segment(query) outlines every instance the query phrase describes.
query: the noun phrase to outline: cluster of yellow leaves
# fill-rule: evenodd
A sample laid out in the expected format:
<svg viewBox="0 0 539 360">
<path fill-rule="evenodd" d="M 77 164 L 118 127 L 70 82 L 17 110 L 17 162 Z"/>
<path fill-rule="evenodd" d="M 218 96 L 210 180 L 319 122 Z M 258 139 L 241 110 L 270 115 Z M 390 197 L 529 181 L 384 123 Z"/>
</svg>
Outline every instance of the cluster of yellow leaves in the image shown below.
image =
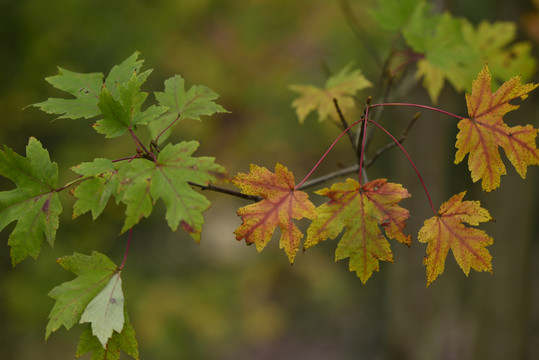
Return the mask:
<svg viewBox="0 0 539 360">
<path fill-rule="evenodd" d="M 244 222 L 235 232 L 237 240 L 245 239 L 247 244 L 255 243 L 258 251 L 262 250 L 270 240 L 277 226 L 281 229 L 280 247 L 285 249 L 289 259 L 293 263 L 303 235 L 292 220 L 305 218 L 312 219 L 304 245 L 305 250 L 328 239 L 334 239 L 342 233 L 335 254 L 336 261 L 349 257 L 349 267 L 365 283 L 379 267 L 380 261 L 394 262 L 389 239 L 393 239 L 407 245 L 411 245 L 411 236 L 403 233 L 410 212 L 397 204 L 411 195 L 399 184 L 388 182 L 384 179 L 373 180 L 363 185 L 351 178 L 315 192 L 330 199 L 325 203 L 315 208 L 305 192 L 297 190 L 292 173 L 284 166 L 277 164 L 274 174 L 262 167 L 252 165 L 248 174 L 241 173 L 232 179 L 233 184 L 241 188 L 243 193 L 262 197 L 261 201 L 239 209 L 238 214 Z M 491 93 L 491 75 L 486 65 L 473 83 L 472 95 L 466 95 L 470 118 L 461 120 L 458 125 L 460 130 L 456 144 L 457 149 L 455 163 L 462 161 L 465 155 L 469 154 L 468 163 L 473 181 L 482 180 L 483 190 L 490 191 L 500 186 L 500 176 L 506 172 L 497 147 L 503 147 L 507 156 L 523 179 L 528 165 L 539 165 L 539 151 L 536 147 L 535 140 L 538 130 L 529 125 L 509 127 L 501 119 L 506 113 L 519 107 L 509 102 L 518 98 L 525 99 L 530 91 L 536 88 L 537 84 L 520 85 L 520 77 L 516 77 L 503 84 L 495 93 Z M 436 215 L 425 221 L 418 235 L 418 242 L 428 243 L 425 260 L 428 286 L 443 272 L 448 252 L 451 250 L 457 263 L 467 276 L 471 270 L 492 272 L 491 256 L 487 248 L 494 240 L 483 231 L 472 227 L 493 220 L 488 211 L 480 206 L 479 201 L 463 201 L 464 191 L 442 204 Z M 294 102 L 301 122 L 312 109 L 317 109 L 321 120 L 329 115 L 331 93 L 322 95 L 323 91 L 304 88 L 302 97 Z M 355 86 L 348 90 L 344 86 L 339 90 L 341 95 L 355 91 Z M 317 95 L 308 100 L 308 92 Z"/>
</svg>

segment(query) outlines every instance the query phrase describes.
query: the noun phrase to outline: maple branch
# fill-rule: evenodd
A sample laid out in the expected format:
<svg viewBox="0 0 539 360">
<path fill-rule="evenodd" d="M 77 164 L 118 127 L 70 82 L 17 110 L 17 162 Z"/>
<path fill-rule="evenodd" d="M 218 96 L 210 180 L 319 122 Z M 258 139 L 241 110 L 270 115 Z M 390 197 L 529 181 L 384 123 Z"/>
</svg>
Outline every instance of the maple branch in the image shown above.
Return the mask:
<svg viewBox="0 0 539 360">
<path fill-rule="evenodd" d="M 358 174 L 360 185 L 362 185 L 363 164 L 366 142 L 366 138 L 365 134 L 366 134 L 369 112 L 371 98 L 369 97 L 367 100 L 367 105 L 365 109 L 365 112 L 364 117 L 365 121 L 363 123 L 363 129 L 361 133 L 360 141 L 361 145 L 361 152 L 359 162 L 359 176 Z"/>
<path fill-rule="evenodd" d="M 220 187 L 209 184 L 210 185 L 203 185 L 192 182 L 189 181 L 188 184 L 199 188 L 202 190 L 209 190 L 222 193 L 233 196 L 257 202 L 262 200 L 262 198 L 258 196 L 254 195 L 245 194 L 241 192 L 230 189 Z"/>
<path fill-rule="evenodd" d="M 346 128 L 334 141 L 322 156 L 315 165 L 305 177 L 299 184 L 295 186 L 295 190 L 299 189 L 312 174 L 332 149 L 345 133 L 346 133 L 354 126 L 363 121 L 365 120 L 363 118 L 355 122 Z"/>
<path fill-rule="evenodd" d="M 141 149 L 144 153 L 148 154 L 149 153 L 148 151 L 143 144 L 134 133 L 130 126 L 129 128 L 128 126 L 128 131 L 129 131 L 136 144 L 138 149 Z"/>
<path fill-rule="evenodd" d="M 302 183 L 301 185 L 296 187 L 297 190 L 303 190 L 317 185 L 333 179 L 338 177 L 345 176 L 352 173 L 357 172 L 359 168 L 359 164 L 355 164 L 327 174 Z"/>
<path fill-rule="evenodd" d="M 333 98 L 333 102 L 340 119 L 343 125 L 343 129 L 347 129 L 349 127 L 348 123 L 343 114 L 338 103 L 338 100 L 335 98 Z M 360 154 L 358 153 L 356 144 L 351 133 L 347 132 L 349 139 L 358 159 L 358 164 L 360 159 Z"/>
<path fill-rule="evenodd" d="M 359 171 L 359 164 L 355 164 L 341 169 L 313 179 L 308 181 L 305 181 L 302 185 L 298 187 L 298 190 L 304 190 L 310 188 L 338 177 L 345 176 L 353 173 Z M 363 171 L 373 165 L 377 158 L 390 149 L 398 145 L 394 142 L 391 142 L 386 145 L 378 150 L 373 156 L 364 163 L 363 167 Z M 420 113 L 417 113 L 412 119 L 408 125 L 406 129 L 401 136 L 397 141 L 401 144 L 405 141 L 407 135 L 411 128 L 420 116 Z"/>
<path fill-rule="evenodd" d="M 422 178 L 417 168 L 414 163 L 411 159 L 409 155 L 403 147 L 392 134 L 383 127 L 377 123 L 371 120 L 367 120 L 371 123 L 375 125 L 383 131 L 389 136 L 393 139 L 393 140 L 400 148 L 402 150 L 414 169 L 421 183 L 426 194 L 431 207 L 436 216 L 438 216 L 438 214 L 432 202 L 430 195 Z"/>
<path fill-rule="evenodd" d="M 402 144 L 406 138 L 408 133 L 421 114 L 422 113 L 418 112 L 414 116 L 401 136 L 397 141 L 397 142 L 391 142 L 387 144 L 383 147 L 377 150 L 375 154 L 365 163 L 364 167 L 368 168 L 369 167 L 375 162 L 378 157 L 388 150 L 398 145 L 397 144 L 397 143 Z"/>
</svg>

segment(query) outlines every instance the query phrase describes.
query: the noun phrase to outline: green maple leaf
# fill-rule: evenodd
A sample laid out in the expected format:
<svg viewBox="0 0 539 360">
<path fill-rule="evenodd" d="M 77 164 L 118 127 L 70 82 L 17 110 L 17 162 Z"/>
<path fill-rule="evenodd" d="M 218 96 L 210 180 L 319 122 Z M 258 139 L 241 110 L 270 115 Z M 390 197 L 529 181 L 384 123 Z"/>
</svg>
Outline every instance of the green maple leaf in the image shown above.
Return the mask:
<svg viewBox="0 0 539 360">
<path fill-rule="evenodd" d="M 47 113 L 61 115 L 57 118 L 68 118 L 73 119 L 84 118 L 88 119 L 98 116 L 100 112 L 97 106 L 99 99 L 99 94 L 103 85 L 103 73 L 93 73 L 85 74 L 73 72 L 67 70 L 59 67 L 58 75 L 48 77 L 44 79 L 56 88 L 69 93 L 75 97 L 74 99 L 52 98 L 42 102 L 31 105 Z"/>
<path fill-rule="evenodd" d="M 421 4 L 416 10 L 403 30 L 403 35 L 408 45 L 416 52 L 424 55 L 423 59 L 418 62 L 417 78 L 421 78 L 433 102 L 437 101 L 446 80 L 458 91 L 470 91 L 472 82 L 478 72 L 487 62 L 495 78 L 501 81 L 507 81 L 517 73 L 521 73 L 523 78 L 529 78 L 535 69 L 535 61 L 530 54 L 531 46 L 527 43 L 510 44 L 516 39 L 516 29 L 514 24 L 506 22 L 499 22 L 491 23 L 484 21 L 477 26 L 473 26 L 468 20 L 454 17 L 447 13 L 440 15 L 428 15 L 428 5 Z"/>
<path fill-rule="evenodd" d="M 109 258 L 95 251 L 89 256 L 76 253 L 73 255 L 63 257 L 57 260 L 57 263 L 67 270 L 72 272 L 78 276 L 75 279 L 64 283 L 56 287 L 49 292 L 49 296 L 56 300 L 56 301 L 48 317 L 49 321 L 46 328 L 46 338 L 63 325 L 66 329 L 70 329 L 74 325 L 79 323 L 81 316 L 89 304 L 101 291 L 109 282 L 112 277 L 117 273 L 117 267 Z"/>
<path fill-rule="evenodd" d="M 80 323 L 90 322 L 93 335 L 97 337 L 104 348 L 106 348 L 107 343 L 114 331 L 121 333 L 124 325 L 124 297 L 122 289 L 121 272 L 117 272 L 111 278 L 107 284 L 90 302 L 85 309 L 80 319 Z"/>
<path fill-rule="evenodd" d="M 369 13 L 376 21 L 381 28 L 392 31 L 398 30 L 404 26 L 409 20 L 417 7 L 419 3 L 423 3 L 423 0 L 378 0 L 378 9 L 370 9 Z"/>
<path fill-rule="evenodd" d="M 313 111 L 317 111 L 319 121 L 323 121 L 329 117 L 338 120 L 339 118 L 334 103 L 334 98 L 338 101 L 340 109 L 345 113 L 354 107 L 354 101 L 353 96 L 359 91 L 373 85 L 361 74 L 360 70 L 351 70 L 351 63 L 336 74 L 328 79 L 324 89 L 319 88 L 311 85 L 292 85 L 288 88 L 301 95 L 293 101 L 292 106 L 296 108 L 296 112 L 300 123 L 303 123 L 307 115 Z"/>
<path fill-rule="evenodd" d="M 120 196 L 121 202 L 126 203 L 126 219 L 122 231 L 126 231 L 139 222 L 141 218 L 149 216 L 156 200 L 162 199 L 166 207 L 166 219 L 170 228 L 175 231 L 180 224 L 198 243 L 204 220 L 202 214 L 210 205 L 209 201 L 202 195 L 191 188 L 190 182 L 205 185 L 225 177 L 225 169 L 214 162 L 214 158 L 206 157 L 191 157 L 199 144 L 196 140 L 173 145 L 169 144 L 159 153 L 155 162 L 144 159 L 137 159 L 121 165 L 119 169 L 119 176 L 121 180 Z"/>
<path fill-rule="evenodd" d="M 170 134 L 170 128 L 167 128 L 179 117 L 183 119 L 201 120 L 200 116 L 210 116 L 216 113 L 224 113 L 229 112 L 220 105 L 214 102 L 220 96 L 208 87 L 200 85 L 193 85 L 187 92 L 185 89 L 185 81 L 180 75 L 176 75 L 166 80 L 164 84 L 165 88 L 165 92 L 155 92 L 155 97 L 161 106 L 169 109 L 164 115 L 149 124 L 149 128 L 152 138 L 156 138 L 161 132 L 166 131 L 160 136 L 161 141 L 165 140 Z"/>
<path fill-rule="evenodd" d="M 56 190 L 58 175 L 57 164 L 50 161 L 48 151 L 44 149 L 39 141 L 32 136 L 26 148 L 26 158 L 19 155 L 7 146 L 0 153 L 0 174 L 16 183 L 16 189 L 0 192 L 0 231 L 13 221 L 18 221 L 7 242 L 11 248 L 11 259 L 14 266 L 29 256 L 36 258 L 39 254 L 44 234 L 51 247 L 54 242 L 59 223 L 58 219 L 62 209 Z"/>
<path fill-rule="evenodd" d="M 94 73 L 86 74 L 73 72 L 60 68 L 57 75 L 45 79 L 55 87 L 72 95 L 74 99 L 51 98 L 46 101 L 31 105 L 51 114 L 58 114 L 60 118 L 69 118 L 73 119 L 84 118 L 90 119 L 102 114 L 103 118 L 98 120 L 93 126 L 97 132 L 103 134 L 109 138 L 121 136 L 129 129 L 139 124 L 145 125 L 159 117 L 166 111 L 167 107 L 153 105 L 143 111 L 141 108 L 146 99 L 148 94 L 139 90 L 153 70 L 140 71 L 144 60 L 137 60 L 140 53 L 136 52 L 120 64 L 113 67 L 103 83 L 103 73 Z"/>
<path fill-rule="evenodd" d="M 93 161 L 82 163 L 72 168 L 72 171 L 89 178 L 77 186 L 74 193 L 76 199 L 73 209 L 73 218 L 90 211 L 94 220 L 101 214 L 112 195 L 117 196 L 120 183 L 119 177 L 117 175 L 118 172 L 113 162 L 108 159 L 98 158 Z"/>
<path fill-rule="evenodd" d="M 106 348 L 104 348 L 98 338 L 92 334 L 92 330 L 91 327 L 87 327 L 83 332 L 80 337 L 76 355 L 78 357 L 88 352 L 92 352 L 91 360 L 118 360 L 120 357 L 120 352 L 121 350 L 135 359 L 139 360 L 138 345 L 133 327 L 129 321 L 129 318 L 124 306 L 124 313 L 125 323 L 121 332 L 122 333 L 113 332 L 112 335 L 108 341 Z"/>
<path fill-rule="evenodd" d="M 146 79 L 146 76 L 137 75 L 137 73 L 133 73 L 129 81 L 123 84 L 117 82 L 113 86 L 118 90 L 118 99 L 114 96 L 112 91 L 104 87 L 99 96 L 98 106 L 104 118 L 97 121 L 94 125 L 94 129 L 99 133 L 103 134 L 108 138 L 117 137 L 122 135 L 131 128 L 139 124 L 147 125 L 151 121 L 157 118 L 167 110 L 167 107 L 151 105 L 148 109 L 141 111 L 141 106 L 145 101 L 148 94 L 140 91 L 140 88 Z"/>
</svg>

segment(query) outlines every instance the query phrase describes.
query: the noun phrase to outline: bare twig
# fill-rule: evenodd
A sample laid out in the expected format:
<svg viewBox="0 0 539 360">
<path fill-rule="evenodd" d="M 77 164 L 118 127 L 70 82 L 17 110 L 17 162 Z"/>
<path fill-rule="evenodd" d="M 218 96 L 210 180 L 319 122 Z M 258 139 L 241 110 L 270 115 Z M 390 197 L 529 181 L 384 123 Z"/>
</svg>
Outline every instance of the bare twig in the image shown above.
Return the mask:
<svg viewBox="0 0 539 360">
<path fill-rule="evenodd" d="M 348 123 L 343 114 L 338 103 L 338 101 L 335 97 L 333 100 L 334 104 L 335 107 L 340 119 L 343 126 L 343 129 L 347 129 L 349 127 Z M 350 131 L 348 131 L 347 134 L 354 151 L 357 155 L 358 159 L 358 164 L 359 162 L 359 155 L 357 151 L 357 147 Z"/>
<path fill-rule="evenodd" d="M 396 142 L 390 142 L 383 147 L 377 150 L 373 157 L 368 160 L 365 164 L 365 167 L 369 167 L 375 162 L 378 157 L 388 150 L 398 145 L 397 144 Z M 398 140 L 398 144 L 402 144 L 406 138 L 409 131 L 416 121 L 420 116 L 420 112 L 419 112 L 414 115 L 414 116 L 408 125 L 404 132 Z"/>
<path fill-rule="evenodd" d="M 201 189 L 202 190 L 209 190 L 222 193 L 233 196 L 257 202 L 261 200 L 262 200 L 262 198 L 258 196 L 254 195 L 250 195 L 241 193 L 241 192 L 229 189 L 216 186 L 210 184 L 208 185 L 203 185 L 192 182 L 187 182 L 189 183 L 189 185 L 197 187 Z"/>
<path fill-rule="evenodd" d="M 304 190 L 315 186 L 320 184 L 338 177 L 345 176 L 358 171 L 359 167 L 359 164 L 354 164 L 354 165 L 335 171 L 308 181 L 305 181 L 302 185 L 298 187 L 298 190 Z"/>
</svg>

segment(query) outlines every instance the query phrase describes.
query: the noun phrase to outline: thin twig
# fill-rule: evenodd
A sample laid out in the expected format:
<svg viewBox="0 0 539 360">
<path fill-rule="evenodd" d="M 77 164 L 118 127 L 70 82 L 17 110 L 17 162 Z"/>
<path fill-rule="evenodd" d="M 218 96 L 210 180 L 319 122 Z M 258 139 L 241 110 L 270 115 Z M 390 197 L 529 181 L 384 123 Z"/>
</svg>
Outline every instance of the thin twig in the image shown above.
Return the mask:
<svg viewBox="0 0 539 360">
<path fill-rule="evenodd" d="M 349 127 L 348 123 L 343 114 L 338 103 L 338 100 L 335 98 L 333 98 L 334 105 L 338 114 L 340 119 L 343 126 L 343 130 L 348 128 Z M 348 130 L 347 134 L 351 144 L 356 154 L 358 159 L 358 164 L 359 162 L 359 154 L 357 154 L 357 147 L 353 138 L 352 134 Z"/>
<path fill-rule="evenodd" d="M 326 182 L 335 178 L 345 176 L 358 171 L 359 167 L 359 164 L 354 164 L 354 165 L 335 171 L 308 181 L 306 181 L 296 189 L 300 190 L 304 190 L 318 185 L 322 183 Z"/>
<path fill-rule="evenodd" d="M 197 187 L 201 189 L 202 190 L 209 190 L 222 193 L 233 196 L 257 202 L 262 200 L 263 199 L 259 196 L 254 195 L 244 194 L 238 191 L 233 190 L 212 185 L 211 184 L 207 185 L 203 185 L 192 182 L 187 182 L 189 183 L 189 185 Z"/>
<path fill-rule="evenodd" d="M 396 142 L 390 142 L 383 147 L 377 150 L 377 152 L 365 163 L 365 167 L 367 168 L 371 166 L 375 162 L 378 157 L 388 150 L 398 145 L 397 144 Z M 402 144 L 406 138 L 409 131 L 416 121 L 420 117 L 420 113 L 419 112 L 414 115 L 414 116 L 408 125 L 406 129 L 398 140 L 398 143 Z"/>
</svg>

